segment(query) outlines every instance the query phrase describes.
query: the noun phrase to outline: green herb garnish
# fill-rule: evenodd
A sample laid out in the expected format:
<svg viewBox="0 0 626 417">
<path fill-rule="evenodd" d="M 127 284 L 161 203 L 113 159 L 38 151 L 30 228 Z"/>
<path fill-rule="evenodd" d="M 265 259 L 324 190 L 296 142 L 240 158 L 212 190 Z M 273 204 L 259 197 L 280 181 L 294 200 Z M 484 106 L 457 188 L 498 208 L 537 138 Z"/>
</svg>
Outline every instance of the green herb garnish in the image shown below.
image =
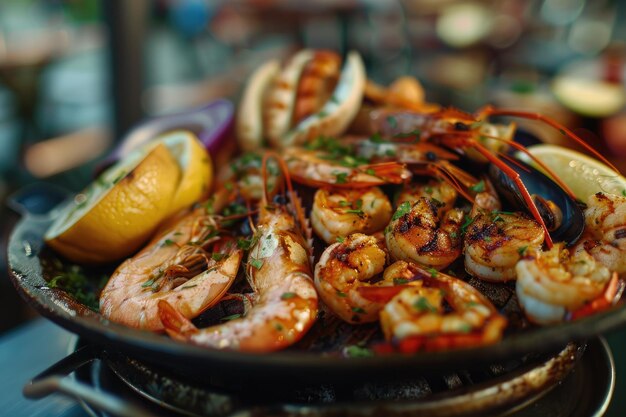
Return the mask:
<svg viewBox="0 0 626 417">
<path fill-rule="evenodd" d="M 417 310 L 421 312 L 437 312 L 437 309 L 433 306 L 430 303 L 426 297 L 420 297 L 413 303 L 413 307 Z"/>
<path fill-rule="evenodd" d="M 296 297 L 297 294 L 293 292 L 286 292 L 282 294 L 280 298 L 283 300 L 287 300 Z"/>
<path fill-rule="evenodd" d="M 410 202 L 403 202 L 398 208 L 394 214 L 392 218 L 392 220 L 396 220 L 402 217 L 408 213 L 410 212 L 411 206 Z"/>
<path fill-rule="evenodd" d="M 374 352 L 370 349 L 366 347 L 357 345 L 350 345 L 345 347 L 344 352 L 345 355 L 352 358 L 365 357 L 370 357 L 374 356 Z"/>
<path fill-rule="evenodd" d="M 480 180 L 479 182 L 469 187 L 470 189 L 471 190 L 478 193 L 486 191 L 485 190 L 485 184 L 484 180 Z"/>
<path fill-rule="evenodd" d="M 264 262 L 260 259 L 250 258 L 249 263 L 251 266 L 258 270 L 259 269 L 263 266 Z"/>
</svg>

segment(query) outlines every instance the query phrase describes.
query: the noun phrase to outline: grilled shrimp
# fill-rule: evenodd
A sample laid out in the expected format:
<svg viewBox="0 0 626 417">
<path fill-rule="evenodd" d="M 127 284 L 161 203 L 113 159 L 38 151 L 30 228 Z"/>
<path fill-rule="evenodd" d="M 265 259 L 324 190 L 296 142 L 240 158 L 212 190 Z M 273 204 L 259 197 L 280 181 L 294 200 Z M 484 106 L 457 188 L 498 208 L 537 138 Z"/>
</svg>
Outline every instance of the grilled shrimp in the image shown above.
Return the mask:
<svg viewBox="0 0 626 417">
<path fill-rule="evenodd" d="M 396 204 L 400 205 L 405 202 L 414 203 L 421 197 L 430 198 L 442 203 L 438 210 L 438 217 L 442 217 L 448 211 L 452 209 L 457 198 L 458 193 L 452 185 L 445 181 L 437 179 L 431 179 L 426 182 L 408 184 L 404 184 L 398 196 Z"/>
<path fill-rule="evenodd" d="M 598 193 L 589 197 L 585 216 L 586 230 L 591 238 L 585 242 L 586 250 L 599 262 L 610 270 L 622 274 L 626 273 L 626 197 L 603 193 Z"/>
<path fill-rule="evenodd" d="M 476 289 L 464 281 L 442 273 L 429 272 L 417 266 L 413 266 L 421 280 L 422 285 L 417 285 L 403 289 L 386 304 L 380 313 L 380 322 L 386 338 L 404 352 L 413 352 L 419 350 L 436 350 L 492 344 L 501 339 L 507 320 L 499 314 L 491 302 Z M 445 307 L 444 300 L 451 309 Z"/>
<path fill-rule="evenodd" d="M 326 243 L 334 243 L 336 239 L 354 233 L 362 233 L 370 235 L 383 230 L 390 220 L 392 208 L 388 198 L 377 186 L 372 188 L 351 190 L 339 189 L 333 191 L 326 189 L 320 189 L 316 191 L 311 212 L 311 223 L 314 230 Z"/>
<path fill-rule="evenodd" d="M 345 238 L 344 242 L 338 242 L 331 245 L 323 252 L 315 268 L 315 285 L 322 300 L 330 307 L 332 311 L 345 321 L 351 323 L 359 323 L 370 322 L 378 320 L 378 314 L 382 306 L 362 297 L 358 290 L 360 286 L 372 285 L 368 282 L 383 272 L 387 261 L 387 253 L 380 247 L 376 238 L 359 233 L 355 233 Z"/>
<path fill-rule="evenodd" d="M 597 261 L 580 246 L 572 253 L 564 247 L 564 243 L 558 243 L 548 251 L 543 252 L 539 250 L 528 252 L 528 256 L 518 262 L 516 266 L 517 276 L 516 290 L 520 304 L 531 321 L 540 324 L 548 324 L 555 323 L 565 320 L 570 313 L 574 313 L 588 304 L 592 306 L 594 310 L 598 310 L 601 305 L 606 305 L 613 301 L 616 289 L 617 273 L 612 277 L 611 272 Z M 608 301 L 599 304 L 598 299 Z M 612 285 L 608 285 L 610 281 L 614 281 Z"/>
<path fill-rule="evenodd" d="M 386 244 L 393 258 L 407 261 L 411 261 L 440 270 L 447 266 L 460 256 L 462 247 L 461 230 L 464 214 L 460 209 L 452 209 L 445 213 L 443 217 L 439 217 L 439 210 L 442 203 L 430 198 L 421 197 L 414 203 L 404 202 L 398 208 L 391 221 L 385 231 Z"/>
<path fill-rule="evenodd" d="M 540 249 L 543 243 L 545 234 L 543 228 L 535 221 L 524 214 L 516 212 L 489 211 L 483 210 L 465 224 L 466 232 L 464 240 L 465 254 L 465 270 L 472 275 L 488 281 L 504 281 L 516 279 L 515 266 L 525 252 Z"/>
<path fill-rule="evenodd" d="M 159 302 L 159 315 L 168 334 L 175 339 L 207 347 L 255 352 L 268 352 L 282 349 L 298 341 L 305 334 L 315 321 L 317 315 L 318 299 L 312 279 L 310 265 L 311 245 L 303 236 L 305 224 L 300 203 L 291 190 L 290 179 L 286 177 L 291 195 L 291 206 L 296 212 L 296 219 L 287 205 L 270 202 L 266 191 L 259 205 L 259 219 L 253 245 L 249 252 L 247 266 L 247 276 L 254 293 L 252 306 L 243 317 L 203 329 L 198 329 L 168 302 Z M 264 172 L 267 159 L 267 155 L 264 159 Z"/>
<path fill-rule="evenodd" d="M 211 244 L 220 243 L 219 224 L 215 216 L 209 215 L 204 207 L 199 207 L 180 219 L 152 241 L 136 255 L 122 263 L 113 273 L 100 296 L 100 311 L 107 319 L 133 327 L 156 331 L 164 330 L 158 315 L 158 301 L 165 300 L 175 307 L 184 318 L 193 318 L 219 301 L 235 279 L 243 255 L 241 251 L 228 244 L 213 253 L 207 250 Z"/>
<path fill-rule="evenodd" d="M 283 150 L 283 155 L 289 169 L 289 173 L 295 181 L 313 187 L 325 187 L 332 186 L 336 188 L 366 188 L 391 183 L 401 183 L 409 178 L 411 174 L 402 164 L 395 162 L 387 162 L 371 164 L 367 160 L 359 159 L 347 153 L 333 160 L 334 154 L 313 149 L 291 147 Z"/>
</svg>

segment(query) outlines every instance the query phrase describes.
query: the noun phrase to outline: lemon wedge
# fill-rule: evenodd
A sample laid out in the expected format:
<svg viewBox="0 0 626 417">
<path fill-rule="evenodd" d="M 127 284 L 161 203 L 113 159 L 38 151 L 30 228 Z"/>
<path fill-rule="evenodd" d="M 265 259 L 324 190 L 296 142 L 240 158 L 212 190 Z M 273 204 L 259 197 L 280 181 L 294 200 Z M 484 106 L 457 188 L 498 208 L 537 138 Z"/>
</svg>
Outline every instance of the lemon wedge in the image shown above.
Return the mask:
<svg viewBox="0 0 626 417">
<path fill-rule="evenodd" d="M 212 164 L 210 156 L 203 145 L 192 132 L 185 131 L 175 131 L 157 138 L 150 146 L 156 146 L 161 143 L 166 146 L 178 163 L 181 173 L 181 177 L 167 214 L 168 216 L 177 212 L 208 196 L 212 182 Z"/>
<path fill-rule="evenodd" d="M 149 150 L 139 149 L 108 169 L 95 181 L 62 208 L 59 215 L 44 236 L 46 243 L 60 254 L 75 262 L 95 264 L 106 263 L 129 255 L 138 249 L 150 236 L 158 225 L 168 214 L 179 185 L 181 174 L 178 162 L 163 143 L 158 143 Z"/>
<path fill-rule="evenodd" d="M 581 153 L 560 146 L 543 144 L 528 147 L 528 151 L 552 170 L 566 184 L 571 188 L 576 197 L 585 203 L 589 196 L 598 192 L 602 192 L 626 196 L 626 178 L 598 160 Z M 517 157 L 543 171 L 536 163 L 523 153 L 518 152 Z"/>
</svg>

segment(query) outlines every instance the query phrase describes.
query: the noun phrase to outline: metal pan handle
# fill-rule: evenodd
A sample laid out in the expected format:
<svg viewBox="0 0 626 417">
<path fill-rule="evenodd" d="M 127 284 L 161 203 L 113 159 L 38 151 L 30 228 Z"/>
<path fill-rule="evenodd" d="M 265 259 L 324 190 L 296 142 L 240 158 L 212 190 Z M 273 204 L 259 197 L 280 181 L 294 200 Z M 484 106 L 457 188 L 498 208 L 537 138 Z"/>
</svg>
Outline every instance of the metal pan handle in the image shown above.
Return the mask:
<svg viewBox="0 0 626 417">
<path fill-rule="evenodd" d="M 98 358 L 97 353 L 89 346 L 83 346 L 39 374 L 26 384 L 23 389 L 23 395 L 30 399 L 40 399 L 54 393 L 60 393 L 81 400 L 95 408 L 120 417 L 154 417 L 154 415 L 140 406 L 103 392 L 97 391 L 90 386 L 67 376 Z"/>
</svg>

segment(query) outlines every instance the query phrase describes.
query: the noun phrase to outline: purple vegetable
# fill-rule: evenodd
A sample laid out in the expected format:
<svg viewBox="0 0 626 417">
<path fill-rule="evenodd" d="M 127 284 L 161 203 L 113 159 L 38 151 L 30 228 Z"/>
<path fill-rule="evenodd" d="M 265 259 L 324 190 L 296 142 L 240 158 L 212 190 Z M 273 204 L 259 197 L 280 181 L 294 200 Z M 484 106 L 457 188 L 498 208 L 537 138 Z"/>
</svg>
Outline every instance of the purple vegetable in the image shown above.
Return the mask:
<svg viewBox="0 0 626 417">
<path fill-rule="evenodd" d="M 234 113 L 234 106 L 229 100 L 220 99 L 206 105 L 190 109 L 180 113 L 150 118 L 134 126 L 125 136 L 120 143 L 96 169 L 96 176 L 105 169 L 127 155 L 133 150 L 143 145 L 165 133 L 177 130 L 187 130 L 193 132 L 213 156 L 227 137 L 233 123 Z"/>
</svg>

